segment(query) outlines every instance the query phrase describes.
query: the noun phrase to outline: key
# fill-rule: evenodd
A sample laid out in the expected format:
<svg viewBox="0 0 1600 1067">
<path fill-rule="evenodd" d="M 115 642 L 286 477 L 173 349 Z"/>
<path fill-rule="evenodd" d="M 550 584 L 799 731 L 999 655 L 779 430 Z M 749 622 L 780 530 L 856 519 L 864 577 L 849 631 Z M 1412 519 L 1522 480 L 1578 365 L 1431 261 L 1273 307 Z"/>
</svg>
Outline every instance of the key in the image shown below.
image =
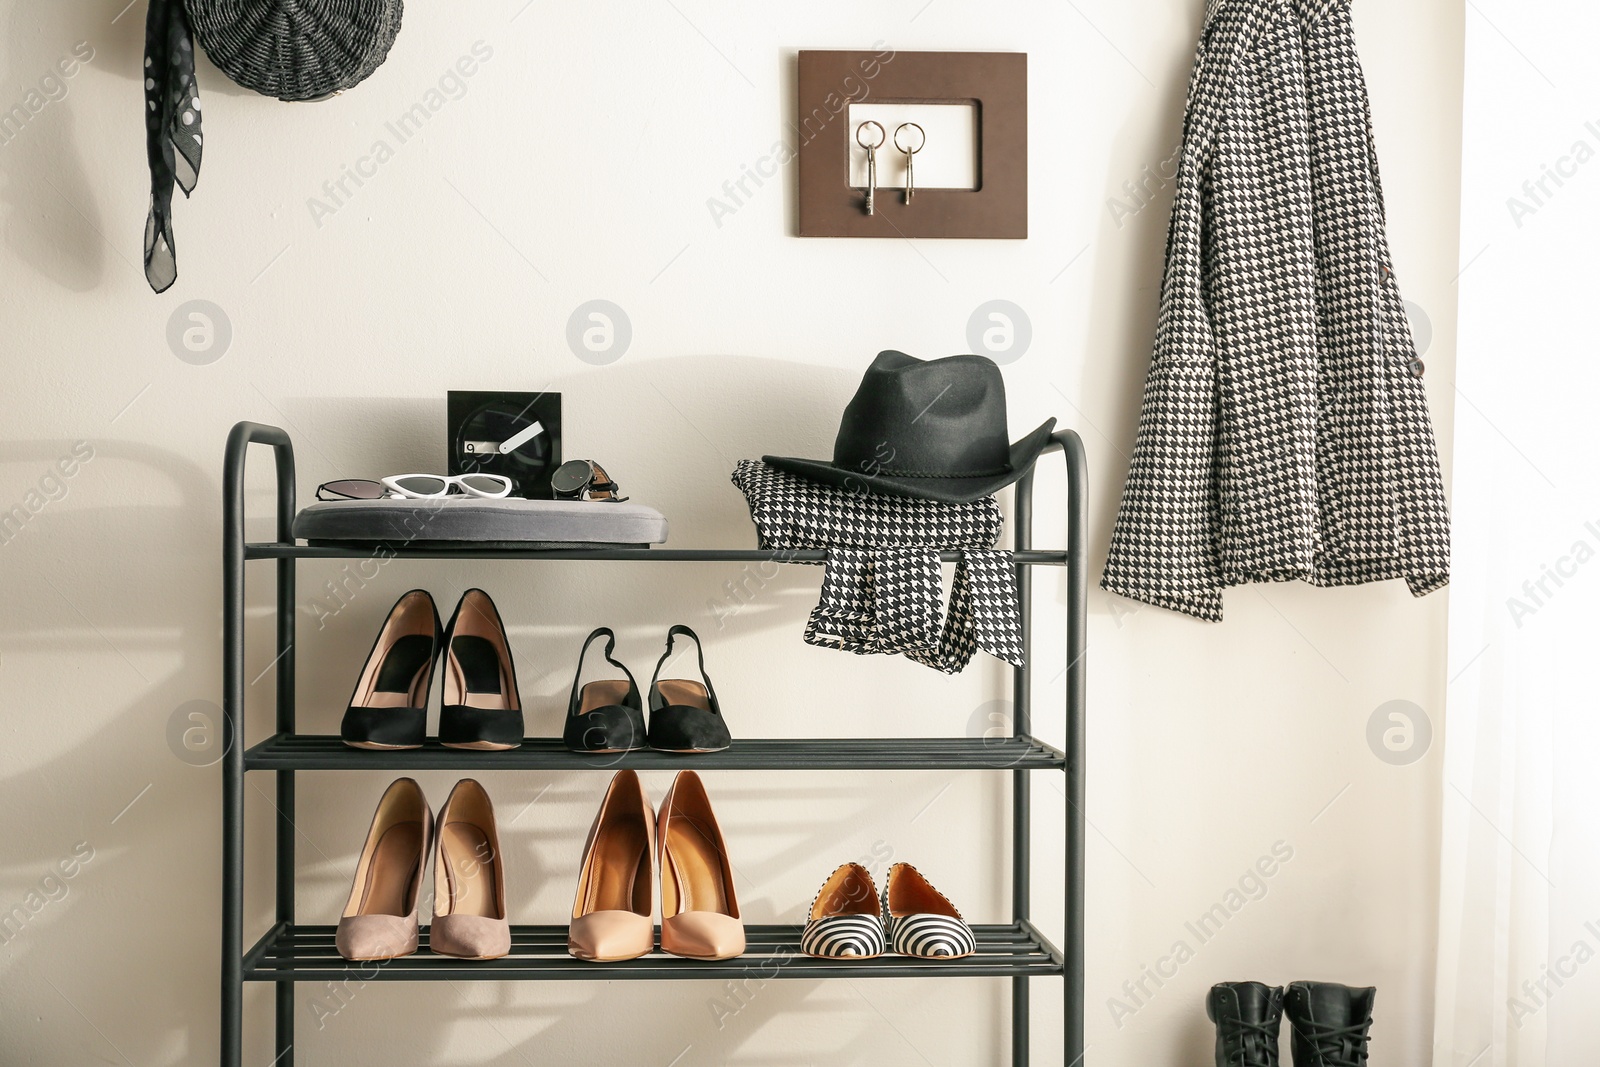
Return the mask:
<svg viewBox="0 0 1600 1067">
<path fill-rule="evenodd" d="M 886 136 L 884 128 L 877 122 L 869 120 L 858 125 L 855 137 L 857 142 L 867 153 L 867 184 L 864 203 L 864 213 L 869 216 L 875 214 L 876 164 L 876 151 L 884 143 Z M 869 126 L 877 130 L 877 138 L 875 142 L 869 143 L 863 138 Z"/>
</svg>

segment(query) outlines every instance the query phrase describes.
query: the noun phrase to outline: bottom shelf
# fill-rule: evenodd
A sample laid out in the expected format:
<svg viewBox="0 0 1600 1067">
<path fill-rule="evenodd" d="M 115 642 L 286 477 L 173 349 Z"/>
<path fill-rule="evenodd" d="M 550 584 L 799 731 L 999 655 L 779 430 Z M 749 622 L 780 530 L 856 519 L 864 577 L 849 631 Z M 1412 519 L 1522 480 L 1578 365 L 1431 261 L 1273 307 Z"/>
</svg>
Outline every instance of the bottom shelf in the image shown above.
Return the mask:
<svg viewBox="0 0 1600 1067">
<path fill-rule="evenodd" d="M 498 960 L 464 960 L 430 953 L 426 929 L 417 954 L 386 961 L 348 962 L 335 952 L 333 926 L 275 926 L 245 956 L 243 978 L 256 981 L 429 980 L 564 980 L 780 978 L 945 977 L 1063 975 L 1062 955 L 1030 923 L 973 926 L 978 946 L 976 955 L 953 961 L 922 960 L 890 954 L 871 960 L 822 960 L 798 952 L 800 925 L 747 925 L 747 953 L 726 961 L 696 961 L 658 953 L 636 960 L 598 964 L 576 960 L 566 953 L 566 926 L 512 926 L 512 953 Z"/>
</svg>

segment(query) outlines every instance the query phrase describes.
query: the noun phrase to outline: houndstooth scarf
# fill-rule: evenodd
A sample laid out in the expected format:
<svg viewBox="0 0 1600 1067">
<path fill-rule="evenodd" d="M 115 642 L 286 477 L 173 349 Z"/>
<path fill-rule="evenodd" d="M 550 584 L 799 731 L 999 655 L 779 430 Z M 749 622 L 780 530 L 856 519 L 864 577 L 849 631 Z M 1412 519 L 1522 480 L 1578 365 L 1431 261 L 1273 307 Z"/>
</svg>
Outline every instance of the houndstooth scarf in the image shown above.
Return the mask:
<svg viewBox="0 0 1600 1067">
<path fill-rule="evenodd" d="M 1012 553 L 992 549 L 1001 531 L 1001 513 L 993 496 L 965 504 L 851 491 L 814 482 L 775 469 L 757 460 L 738 462 L 731 481 L 745 494 L 763 549 L 828 550 L 820 601 L 809 617 L 804 636 L 806 643 L 863 654 L 902 654 L 914 661 L 952 674 L 961 671 L 979 648 L 1015 666 L 1023 666 L 1020 614 Z M 942 611 L 941 549 L 960 550 L 948 610 Z"/>
</svg>

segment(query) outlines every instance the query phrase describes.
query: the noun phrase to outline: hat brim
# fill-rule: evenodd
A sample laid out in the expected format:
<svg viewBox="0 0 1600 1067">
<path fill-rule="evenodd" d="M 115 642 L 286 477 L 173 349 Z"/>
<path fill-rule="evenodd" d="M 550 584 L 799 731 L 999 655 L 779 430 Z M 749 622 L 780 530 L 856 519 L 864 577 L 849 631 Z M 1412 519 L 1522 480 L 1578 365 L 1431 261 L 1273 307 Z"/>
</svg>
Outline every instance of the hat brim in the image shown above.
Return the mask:
<svg viewBox="0 0 1600 1067">
<path fill-rule="evenodd" d="M 992 495 L 1025 475 L 1049 443 L 1056 420 L 1052 418 L 1010 446 L 1008 471 L 999 474 L 970 477 L 908 477 L 871 473 L 839 466 L 829 461 L 787 457 L 764 456 L 763 461 L 774 468 L 818 482 L 843 488 L 956 503 L 967 503 Z"/>
</svg>

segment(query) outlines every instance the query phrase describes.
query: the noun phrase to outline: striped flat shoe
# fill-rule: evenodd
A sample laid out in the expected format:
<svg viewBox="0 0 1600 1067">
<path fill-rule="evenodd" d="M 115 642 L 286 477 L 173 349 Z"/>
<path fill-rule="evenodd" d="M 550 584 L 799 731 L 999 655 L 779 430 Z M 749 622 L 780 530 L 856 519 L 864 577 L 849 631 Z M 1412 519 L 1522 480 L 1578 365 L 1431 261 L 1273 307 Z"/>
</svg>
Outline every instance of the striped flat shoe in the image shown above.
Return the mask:
<svg viewBox="0 0 1600 1067">
<path fill-rule="evenodd" d="M 927 959 L 954 959 L 973 955 L 977 949 L 974 934 L 955 907 L 912 866 L 905 863 L 896 863 L 889 869 L 882 899 L 883 914 L 890 946 L 898 954 Z"/>
<path fill-rule="evenodd" d="M 820 958 L 859 959 L 875 958 L 885 952 L 885 935 L 879 911 L 878 893 L 870 873 L 861 864 L 847 863 L 837 868 L 822 886 L 812 903 L 801 939 L 801 951 L 806 955 Z"/>
</svg>

